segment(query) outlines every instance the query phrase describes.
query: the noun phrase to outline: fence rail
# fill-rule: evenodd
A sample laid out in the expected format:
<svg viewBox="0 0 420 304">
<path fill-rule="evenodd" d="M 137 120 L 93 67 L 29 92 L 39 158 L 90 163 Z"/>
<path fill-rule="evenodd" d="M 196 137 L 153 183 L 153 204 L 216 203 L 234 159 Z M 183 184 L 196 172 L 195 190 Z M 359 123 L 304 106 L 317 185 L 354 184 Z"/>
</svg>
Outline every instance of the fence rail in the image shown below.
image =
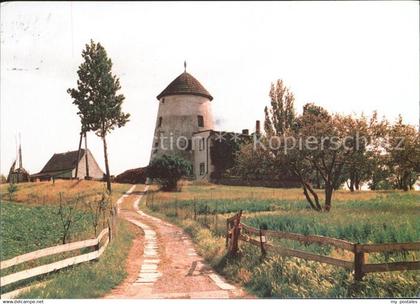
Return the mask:
<svg viewBox="0 0 420 304">
<path fill-rule="evenodd" d="M 404 243 L 372 244 L 359 244 L 339 239 L 315 235 L 306 235 L 295 233 L 254 228 L 246 225 L 240 222 L 242 211 L 227 219 L 226 245 L 231 255 L 236 255 L 239 247 L 238 242 L 240 240 L 256 246 L 260 247 L 262 255 L 266 255 L 267 250 L 283 256 L 297 257 L 302 259 L 315 261 L 345 268 L 350 270 L 354 270 L 354 276 L 356 280 L 361 280 L 366 273 L 377 272 L 383 272 L 409 270 L 420 270 L 420 261 L 394 262 L 390 263 L 368 264 L 365 263 L 365 253 L 382 252 L 393 252 L 420 251 L 420 242 Z M 313 244 L 330 245 L 353 253 L 354 257 L 352 261 L 334 258 L 300 250 L 288 248 L 278 245 L 274 245 L 267 242 L 266 236 L 297 241 L 306 244 Z M 251 238 L 258 235 L 259 239 Z M 241 231 L 246 233 L 241 235 Z"/>
<path fill-rule="evenodd" d="M 64 259 L 59 261 L 14 273 L 4 276 L 0 278 L 0 288 L 19 281 L 51 272 L 73 265 L 92 260 L 97 259 L 103 254 L 112 236 L 111 225 L 107 228 L 103 229 L 97 238 L 81 241 L 60 245 L 39 250 L 18 256 L 8 260 L 1 262 L 0 269 L 2 270 L 29 261 L 56 254 L 75 250 L 85 248 L 96 246 L 96 250 L 88 253 Z M 102 246 L 99 248 L 102 240 L 107 234 L 108 236 Z"/>
</svg>

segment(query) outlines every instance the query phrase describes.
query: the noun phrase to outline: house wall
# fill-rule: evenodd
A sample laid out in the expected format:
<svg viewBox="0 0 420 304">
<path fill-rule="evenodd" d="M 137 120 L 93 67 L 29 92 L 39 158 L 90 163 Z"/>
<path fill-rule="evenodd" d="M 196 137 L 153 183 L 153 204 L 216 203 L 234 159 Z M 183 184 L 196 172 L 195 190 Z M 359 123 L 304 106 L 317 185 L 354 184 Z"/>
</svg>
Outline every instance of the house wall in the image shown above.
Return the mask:
<svg viewBox="0 0 420 304">
<path fill-rule="evenodd" d="M 213 129 L 213 116 L 211 108 L 211 103 L 209 99 L 205 97 L 192 95 L 174 95 L 162 97 L 159 101 L 159 107 L 156 119 L 155 129 L 150 160 L 156 157 L 164 154 L 171 155 L 177 154 L 188 160 L 193 161 L 193 152 L 178 149 L 176 143 L 176 139 L 184 135 L 187 139 L 191 139 L 194 132 Z M 203 127 L 198 127 L 198 115 L 203 116 L 204 123 Z M 163 148 L 159 139 L 161 135 L 167 137 L 164 141 L 165 146 Z M 173 140 L 172 148 L 170 145 L 170 136 Z M 160 116 L 163 121 L 159 127 Z"/>
<path fill-rule="evenodd" d="M 201 132 L 193 135 L 193 167 L 194 175 L 195 179 L 200 180 L 210 180 L 210 175 L 213 170 L 213 167 L 211 163 L 210 148 L 211 150 L 211 138 L 208 138 L 211 136 L 210 131 Z M 200 164 L 204 163 L 204 174 L 201 174 L 200 169 Z"/>
<path fill-rule="evenodd" d="M 88 156 L 89 176 L 94 179 L 102 179 L 104 175 L 104 173 L 101 169 L 90 151 L 91 150 L 87 150 Z M 78 165 L 78 173 L 77 178 L 83 179 L 86 175 L 86 163 L 85 156 L 83 156 Z M 73 171 L 72 175 L 76 177 L 75 174 L 76 169 L 73 169 Z"/>
</svg>

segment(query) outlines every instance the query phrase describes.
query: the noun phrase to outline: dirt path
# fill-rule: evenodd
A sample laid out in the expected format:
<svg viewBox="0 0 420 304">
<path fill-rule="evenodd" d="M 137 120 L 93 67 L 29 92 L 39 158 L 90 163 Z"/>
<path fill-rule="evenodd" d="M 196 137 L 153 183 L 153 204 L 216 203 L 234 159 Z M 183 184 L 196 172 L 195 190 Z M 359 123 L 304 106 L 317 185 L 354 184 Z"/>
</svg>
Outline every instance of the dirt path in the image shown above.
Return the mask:
<svg viewBox="0 0 420 304">
<path fill-rule="evenodd" d="M 114 289 L 104 298 L 238 298 L 247 296 L 241 289 L 227 283 L 207 265 L 204 261 L 196 252 L 189 236 L 180 228 L 144 213 L 138 209 L 138 204 L 144 192 L 134 192 L 134 186 L 118 201 L 119 205 L 126 200 L 133 200 L 132 210 L 120 209 L 119 216 L 137 226 L 143 230 L 144 235 L 136 238 L 130 251 L 127 263 L 128 276 L 124 282 Z"/>
</svg>

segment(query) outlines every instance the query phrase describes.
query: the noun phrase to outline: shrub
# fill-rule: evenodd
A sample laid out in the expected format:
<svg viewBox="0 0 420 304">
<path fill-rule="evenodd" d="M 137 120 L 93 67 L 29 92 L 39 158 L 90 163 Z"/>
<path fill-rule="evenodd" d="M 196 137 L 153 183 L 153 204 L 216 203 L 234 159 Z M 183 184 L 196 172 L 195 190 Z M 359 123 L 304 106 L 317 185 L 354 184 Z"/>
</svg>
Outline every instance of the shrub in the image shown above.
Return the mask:
<svg viewBox="0 0 420 304">
<path fill-rule="evenodd" d="M 18 189 L 17 185 L 13 183 L 10 183 L 7 189 L 9 196 L 10 201 L 12 201 L 14 198 L 14 196 Z"/>
<path fill-rule="evenodd" d="M 190 175 L 192 170 L 192 166 L 190 162 L 178 156 L 173 156 L 163 155 L 152 160 L 152 161 L 147 169 L 147 176 L 154 179 L 161 185 L 163 190 L 173 191 L 177 189 L 177 185 L 179 180 L 184 176 Z"/>
</svg>

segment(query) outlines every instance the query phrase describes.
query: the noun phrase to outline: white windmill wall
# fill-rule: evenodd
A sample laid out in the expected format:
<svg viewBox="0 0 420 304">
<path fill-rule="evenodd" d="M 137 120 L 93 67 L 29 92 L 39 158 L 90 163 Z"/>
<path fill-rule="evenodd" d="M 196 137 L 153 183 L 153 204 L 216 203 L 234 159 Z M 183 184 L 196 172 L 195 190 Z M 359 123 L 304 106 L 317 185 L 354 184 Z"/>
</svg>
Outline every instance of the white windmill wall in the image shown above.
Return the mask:
<svg viewBox="0 0 420 304">
<path fill-rule="evenodd" d="M 184 136 L 189 139 L 191 139 L 194 132 L 209 130 L 213 129 L 213 115 L 209 98 L 195 95 L 172 95 L 160 98 L 158 113 L 156 119 L 154 138 L 152 148 L 151 158 L 165 154 L 178 154 L 192 161 L 192 152 L 188 151 L 178 150 L 175 141 L 179 136 Z M 158 139 L 160 134 L 162 134 L 168 138 L 171 134 L 174 141 L 173 144 L 173 150 L 163 150 Z M 199 115 L 203 116 L 204 127 L 199 127 L 198 122 L 198 117 Z M 169 148 L 169 140 L 165 140 L 166 148 Z M 159 125 L 160 118 L 162 118 L 162 122 L 160 126 Z M 159 145 L 156 147 L 156 142 Z"/>
</svg>

